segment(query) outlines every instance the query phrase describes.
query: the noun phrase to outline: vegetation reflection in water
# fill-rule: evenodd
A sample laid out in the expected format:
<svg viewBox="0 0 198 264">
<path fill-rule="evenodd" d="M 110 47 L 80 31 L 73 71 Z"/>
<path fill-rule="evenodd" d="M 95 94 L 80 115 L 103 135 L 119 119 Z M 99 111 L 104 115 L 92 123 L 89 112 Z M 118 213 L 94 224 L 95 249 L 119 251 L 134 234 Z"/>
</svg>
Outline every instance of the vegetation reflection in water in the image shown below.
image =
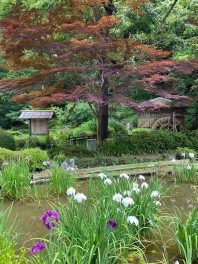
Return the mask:
<svg viewBox="0 0 198 264">
<path fill-rule="evenodd" d="M 30 248 L 34 246 L 36 242 L 42 242 L 45 247 L 42 252 L 34 251 L 35 255 L 30 261 L 33 263 L 45 263 L 51 263 L 52 259 L 57 263 L 61 260 L 65 263 L 103 263 L 125 263 L 127 258 L 128 263 L 137 263 L 137 256 L 135 257 L 134 252 L 143 263 L 174 263 L 178 260 L 182 263 L 177 257 L 179 253 L 174 241 L 174 223 L 178 223 L 175 216 L 171 216 L 174 210 L 176 215 L 185 220 L 185 214 L 196 207 L 196 187 L 193 187 L 189 184 L 183 184 L 175 185 L 171 183 L 169 189 L 169 193 L 163 198 L 164 190 L 163 186 L 159 180 L 152 178 L 146 181 L 141 177 L 130 180 L 126 174 L 121 174 L 118 179 L 111 178 L 111 175 L 99 174 L 100 180 L 84 182 L 72 189 L 68 189 L 69 201 L 66 195 L 61 197 L 53 202 L 43 201 L 38 205 L 37 201 L 27 203 L 15 202 L 11 212 L 12 215 L 16 216 L 19 223 L 17 230 L 24 234 L 19 241 L 18 247 L 24 246 Z M 40 218 L 49 208 L 59 213 L 57 225 L 50 231 L 44 228 Z M 46 186 L 39 186 L 42 193 Z M 8 207 L 9 202 L 4 202 L 4 208 Z M 156 242 L 160 238 L 162 242 Z M 116 227 L 109 228 L 111 225 Z M 53 252 L 57 252 L 56 256 Z M 191 262 L 184 262 L 188 264 Z"/>
</svg>

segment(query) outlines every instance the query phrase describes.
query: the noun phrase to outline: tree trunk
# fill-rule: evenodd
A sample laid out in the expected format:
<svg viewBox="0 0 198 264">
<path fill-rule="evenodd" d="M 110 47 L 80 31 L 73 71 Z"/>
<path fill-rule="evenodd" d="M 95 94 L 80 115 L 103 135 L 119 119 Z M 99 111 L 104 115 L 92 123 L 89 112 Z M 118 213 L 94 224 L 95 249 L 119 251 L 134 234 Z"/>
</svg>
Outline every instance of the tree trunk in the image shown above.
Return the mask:
<svg viewBox="0 0 198 264">
<path fill-rule="evenodd" d="M 98 120 L 97 135 L 98 143 L 102 143 L 104 139 L 106 139 L 108 135 L 108 104 L 104 105 L 100 105 L 99 108 Z"/>
<path fill-rule="evenodd" d="M 97 113 L 98 123 L 97 131 L 97 135 L 98 143 L 102 143 L 104 139 L 106 139 L 108 135 L 108 98 L 108 86 L 107 81 L 108 80 L 104 79 L 101 89 L 101 93 L 100 97 L 104 102 L 105 103 L 100 103 L 99 106 Z"/>
</svg>

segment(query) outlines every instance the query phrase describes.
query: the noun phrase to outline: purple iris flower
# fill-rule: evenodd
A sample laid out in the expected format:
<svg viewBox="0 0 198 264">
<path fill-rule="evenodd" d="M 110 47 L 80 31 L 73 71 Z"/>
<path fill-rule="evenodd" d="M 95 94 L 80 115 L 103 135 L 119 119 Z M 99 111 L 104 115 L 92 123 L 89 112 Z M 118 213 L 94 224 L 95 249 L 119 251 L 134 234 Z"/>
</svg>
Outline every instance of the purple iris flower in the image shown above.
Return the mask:
<svg viewBox="0 0 198 264">
<path fill-rule="evenodd" d="M 57 223 L 58 219 L 58 212 L 56 212 L 52 210 L 47 210 L 49 211 L 44 212 L 44 215 L 40 217 L 40 219 L 44 224 L 47 229 L 51 230 L 55 225 L 54 219 Z"/>
<path fill-rule="evenodd" d="M 45 247 L 45 245 L 41 242 L 39 241 L 37 242 L 33 245 L 34 246 L 30 248 L 30 251 L 32 255 L 34 255 L 36 250 L 37 251 L 40 253 Z"/>
<path fill-rule="evenodd" d="M 63 167 L 68 167 L 68 163 L 65 161 L 60 165 Z"/>
<path fill-rule="evenodd" d="M 114 228 L 118 225 L 117 224 L 113 219 L 109 219 L 107 223 L 107 227 L 110 229 Z"/>
<path fill-rule="evenodd" d="M 46 167 L 50 165 L 51 164 L 47 161 L 43 161 L 42 165 Z"/>
<path fill-rule="evenodd" d="M 47 223 L 46 222 L 45 227 L 50 230 L 54 227 L 55 227 L 55 223 L 52 221 Z"/>
</svg>

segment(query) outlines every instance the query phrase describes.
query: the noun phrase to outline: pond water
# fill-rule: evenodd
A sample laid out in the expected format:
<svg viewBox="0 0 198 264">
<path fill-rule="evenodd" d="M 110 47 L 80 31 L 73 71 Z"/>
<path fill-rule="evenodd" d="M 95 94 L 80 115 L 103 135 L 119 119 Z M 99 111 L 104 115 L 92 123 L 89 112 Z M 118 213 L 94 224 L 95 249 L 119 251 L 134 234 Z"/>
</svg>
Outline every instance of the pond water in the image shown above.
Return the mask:
<svg viewBox="0 0 198 264">
<path fill-rule="evenodd" d="M 58 201 L 65 203 L 67 202 L 67 197 L 65 196 L 53 200 L 43 201 L 39 204 L 38 201 L 25 202 L 15 201 L 13 202 L 4 200 L 3 205 L 3 210 L 5 210 L 12 204 L 12 209 L 10 217 L 10 224 L 16 219 L 17 226 L 16 227 L 17 232 L 21 234 L 18 241 L 18 248 L 24 246 L 29 248 L 36 242 L 32 239 L 36 239 L 42 238 L 47 236 L 49 232 L 44 226 L 40 219 L 44 212 L 52 208 L 50 204 L 55 203 Z M 163 200 L 161 208 L 162 212 L 172 214 L 181 213 L 185 218 L 185 214 L 189 212 L 195 204 L 198 189 L 195 185 L 181 183 L 176 185 L 172 182 L 168 182 L 167 185 L 168 190 L 167 197 Z M 162 259 L 162 244 L 155 241 L 157 245 L 149 245 L 147 248 L 146 253 L 149 263 L 158 263 L 158 261 Z M 172 260 L 176 260 L 177 252 L 176 247 L 171 243 L 167 243 L 168 247 L 167 249 L 169 256 Z M 164 241 L 168 241 L 170 238 L 174 236 L 174 233 L 169 233 L 166 229 L 162 234 Z M 79 184 L 78 191 L 86 193 L 86 182 L 80 182 Z M 43 186 L 39 186 L 42 192 Z"/>
</svg>

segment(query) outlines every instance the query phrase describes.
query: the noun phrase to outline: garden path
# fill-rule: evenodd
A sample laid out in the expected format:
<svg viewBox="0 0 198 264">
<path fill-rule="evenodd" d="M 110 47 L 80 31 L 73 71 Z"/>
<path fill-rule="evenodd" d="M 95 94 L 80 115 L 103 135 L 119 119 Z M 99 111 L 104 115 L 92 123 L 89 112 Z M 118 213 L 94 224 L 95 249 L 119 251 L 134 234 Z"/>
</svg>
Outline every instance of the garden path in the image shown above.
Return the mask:
<svg viewBox="0 0 198 264">
<path fill-rule="evenodd" d="M 111 172 L 115 177 L 120 175 L 120 173 L 126 173 L 132 176 L 141 175 L 139 174 L 147 175 L 151 175 L 155 174 L 160 175 L 166 175 L 171 173 L 173 169 L 173 164 L 185 163 L 188 164 L 189 160 L 188 159 L 184 160 L 175 160 L 177 161 L 169 160 L 166 161 L 148 162 L 132 164 L 116 165 L 114 166 L 98 167 L 82 169 L 77 169 L 76 173 L 77 175 L 78 180 L 85 180 L 90 177 L 95 177 L 98 173 L 102 172 L 106 173 Z M 36 183 L 49 181 L 48 172 L 47 170 L 44 170 L 40 172 L 35 172 L 33 175 L 32 183 Z M 198 162 L 196 162 L 197 170 L 198 168 Z"/>
</svg>

